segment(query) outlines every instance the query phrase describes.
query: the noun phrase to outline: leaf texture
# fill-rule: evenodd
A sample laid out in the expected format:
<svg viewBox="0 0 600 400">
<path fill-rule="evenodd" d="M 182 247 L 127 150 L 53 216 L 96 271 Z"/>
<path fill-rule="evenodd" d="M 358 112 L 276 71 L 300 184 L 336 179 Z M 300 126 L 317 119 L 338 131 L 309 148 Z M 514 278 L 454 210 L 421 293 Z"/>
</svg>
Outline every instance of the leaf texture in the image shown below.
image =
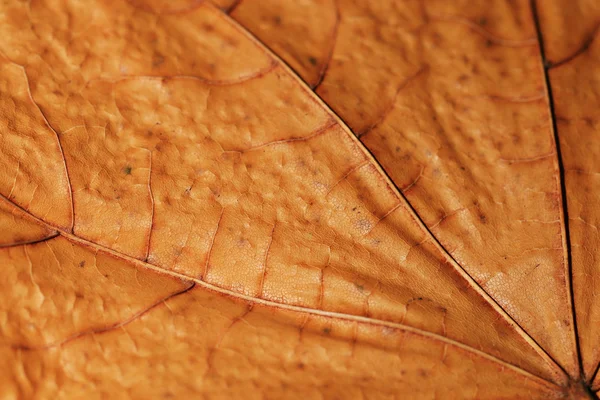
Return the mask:
<svg viewBox="0 0 600 400">
<path fill-rule="evenodd" d="M 569 25 L 559 5 L 454 2 L 280 1 L 106 1 L 89 3 L 38 0 L 27 3 L 10 1 L 0 6 L 0 257 L 2 261 L 0 316 L 0 384 L 5 398 L 176 398 L 586 398 L 598 364 L 592 277 L 594 273 L 593 165 L 594 157 L 578 156 L 588 134 L 568 122 L 583 112 L 566 99 L 588 102 L 585 92 L 558 92 L 593 84 L 593 62 L 582 58 L 584 75 L 558 63 L 571 48 L 543 27 Z M 541 54 L 557 67 L 545 73 Z"/>
<path fill-rule="evenodd" d="M 339 14 L 336 43 L 331 57 L 326 51 L 320 62 L 326 64 L 326 74 L 318 84 L 317 92 L 348 124 L 379 161 L 431 231 L 450 254 L 482 287 L 570 373 L 577 375 L 577 368 L 564 248 L 558 166 L 534 25 L 527 3 L 489 7 L 486 2 L 449 5 L 445 2 L 411 2 L 412 7 L 382 2 L 340 2 L 329 13 Z M 252 7 L 265 12 L 266 7 L 259 1 L 247 1 L 235 10 L 234 17 L 256 23 L 263 21 Z M 290 38 L 295 35 L 277 33 L 264 29 L 259 37 L 268 43 L 268 38 Z M 355 42 L 357 35 L 363 38 L 357 52 Z M 301 8 L 303 4 L 289 2 L 287 6 Z M 318 7 L 312 6 L 312 12 L 322 14 Z M 301 73 L 309 83 L 312 76 Z M 290 48 L 303 42 L 289 42 Z"/>
<path fill-rule="evenodd" d="M 541 22 L 545 22 L 543 32 L 549 70 L 549 81 L 552 86 L 557 128 L 563 153 L 566 192 L 568 199 L 568 209 L 573 266 L 573 288 L 583 369 L 586 379 L 594 380 L 593 389 L 599 389 L 597 374 L 600 358 L 598 338 L 598 325 L 600 313 L 595 297 L 598 287 L 597 279 L 598 261 L 595 253 L 599 245 L 597 228 L 598 220 L 598 200 L 595 194 L 598 183 L 599 164 L 597 158 L 598 148 L 596 139 L 598 122 L 595 110 L 599 104 L 597 74 L 594 67 L 600 55 L 600 45 L 596 39 L 600 14 L 600 5 L 590 1 L 579 1 L 566 8 L 564 1 L 553 4 L 539 4 Z M 568 29 L 568 36 L 565 29 L 570 20 L 577 20 L 577 24 Z M 555 29 L 548 28 L 555 25 Z"/>
</svg>

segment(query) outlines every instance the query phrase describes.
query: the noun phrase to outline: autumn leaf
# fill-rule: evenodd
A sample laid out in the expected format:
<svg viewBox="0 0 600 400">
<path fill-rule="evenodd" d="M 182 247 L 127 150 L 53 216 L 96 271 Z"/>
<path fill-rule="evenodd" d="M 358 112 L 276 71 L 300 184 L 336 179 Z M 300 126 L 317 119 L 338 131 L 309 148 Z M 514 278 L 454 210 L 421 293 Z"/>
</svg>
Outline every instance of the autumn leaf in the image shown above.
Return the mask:
<svg viewBox="0 0 600 400">
<path fill-rule="evenodd" d="M 3 398 L 425 398 L 595 398 L 599 385 L 598 305 L 595 301 L 598 239 L 595 194 L 598 159 L 592 135 L 596 126 L 595 37 L 600 6 L 581 0 L 572 8 L 564 2 L 326 1 L 115 1 L 89 2 L 37 0 L 0 4 L 0 354 L 0 391 Z"/>
</svg>

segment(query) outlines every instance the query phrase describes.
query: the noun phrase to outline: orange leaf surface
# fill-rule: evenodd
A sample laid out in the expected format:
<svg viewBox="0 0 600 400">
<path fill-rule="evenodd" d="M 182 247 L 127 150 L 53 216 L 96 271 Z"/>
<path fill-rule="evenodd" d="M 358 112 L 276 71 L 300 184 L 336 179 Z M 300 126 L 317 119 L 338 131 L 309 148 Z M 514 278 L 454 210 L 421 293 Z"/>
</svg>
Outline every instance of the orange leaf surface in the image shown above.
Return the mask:
<svg viewBox="0 0 600 400">
<path fill-rule="evenodd" d="M 594 141 L 596 98 L 594 37 L 600 9 L 591 1 L 580 0 L 572 11 L 562 3 L 328 0 L 156 1 L 143 0 L 90 2 L 35 0 L 0 4 L 0 389 L 2 398 L 247 398 L 252 399 L 353 398 L 593 398 L 600 355 L 597 329 L 600 310 L 595 299 L 598 243 Z"/>
</svg>

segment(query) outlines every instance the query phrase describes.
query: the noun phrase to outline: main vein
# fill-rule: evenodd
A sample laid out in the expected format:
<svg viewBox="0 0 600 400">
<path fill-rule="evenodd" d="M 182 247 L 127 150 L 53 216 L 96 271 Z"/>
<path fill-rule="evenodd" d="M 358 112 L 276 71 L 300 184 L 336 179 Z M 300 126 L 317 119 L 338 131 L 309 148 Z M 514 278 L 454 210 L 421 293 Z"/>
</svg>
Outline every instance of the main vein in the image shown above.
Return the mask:
<svg viewBox="0 0 600 400">
<path fill-rule="evenodd" d="M 544 75 L 546 91 L 547 96 L 553 136 L 554 138 L 559 176 L 559 181 L 561 196 L 562 240 L 563 238 L 564 260 L 568 299 L 571 309 L 573 325 L 573 346 L 575 347 L 580 374 L 583 374 L 583 365 L 578 338 L 577 323 L 572 280 L 573 272 L 568 210 L 568 202 L 565 177 L 565 170 L 562 157 L 555 112 L 553 93 L 548 71 L 549 64 L 546 61 L 545 51 L 543 37 L 536 2 L 535 0 L 530 0 L 530 4 L 537 34 L 540 52 L 541 62 Z"/>
</svg>

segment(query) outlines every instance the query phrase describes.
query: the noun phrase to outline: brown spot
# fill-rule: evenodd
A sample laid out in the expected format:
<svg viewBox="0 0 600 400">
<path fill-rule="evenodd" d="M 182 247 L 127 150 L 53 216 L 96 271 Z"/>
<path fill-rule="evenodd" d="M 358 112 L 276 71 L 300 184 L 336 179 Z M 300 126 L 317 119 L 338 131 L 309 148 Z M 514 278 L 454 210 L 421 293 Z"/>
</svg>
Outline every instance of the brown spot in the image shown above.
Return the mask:
<svg viewBox="0 0 600 400">
<path fill-rule="evenodd" d="M 323 328 L 322 331 L 324 334 L 329 335 L 331 332 L 331 328 L 327 327 L 325 328 Z"/>
<path fill-rule="evenodd" d="M 131 175 L 132 169 L 132 167 L 128 165 L 123 168 L 123 173 L 125 173 L 127 175 Z"/>
<path fill-rule="evenodd" d="M 312 57 L 308 57 L 310 58 L 308 59 L 311 65 L 316 66 L 317 64 L 317 60 L 316 58 L 311 56 Z"/>
<path fill-rule="evenodd" d="M 85 265 L 85 261 L 80 261 L 82 262 L 79 262 L 78 266 L 81 268 L 83 268 Z"/>
<path fill-rule="evenodd" d="M 152 67 L 155 68 L 156 68 L 163 64 L 166 58 L 159 53 L 155 53 L 152 58 Z"/>
</svg>

